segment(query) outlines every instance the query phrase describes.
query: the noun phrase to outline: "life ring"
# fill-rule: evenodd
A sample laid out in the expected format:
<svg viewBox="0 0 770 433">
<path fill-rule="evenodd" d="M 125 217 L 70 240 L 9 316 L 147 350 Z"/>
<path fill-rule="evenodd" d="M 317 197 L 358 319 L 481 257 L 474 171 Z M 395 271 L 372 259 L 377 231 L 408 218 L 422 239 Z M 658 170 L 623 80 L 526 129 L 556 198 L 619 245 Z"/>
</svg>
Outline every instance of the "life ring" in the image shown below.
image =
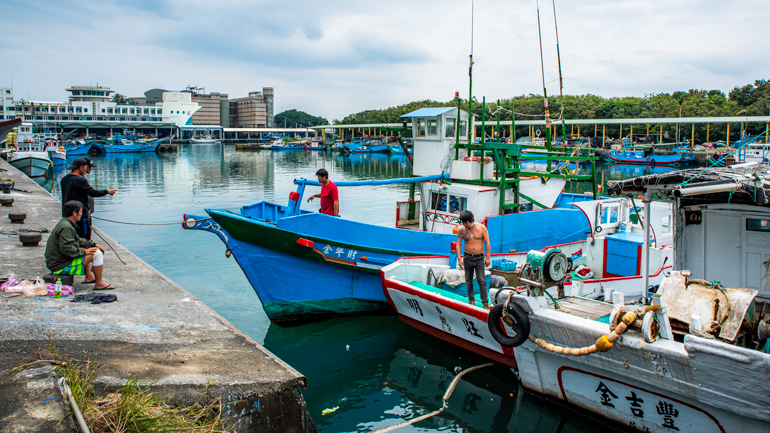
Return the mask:
<svg viewBox="0 0 770 433">
<path fill-rule="evenodd" d="M 494 339 L 501 345 L 507 347 L 516 347 L 522 344 L 529 337 L 530 331 L 530 323 L 526 314 L 519 306 L 512 302 L 508 302 L 508 315 L 515 321 L 514 326 L 519 327 L 516 335 L 512 337 L 506 334 L 501 328 L 500 324 L 502 316 L 503 304 L 497 304 L 490 310 L 487 321 L 489 330 Z"/>
<path fill-rule="evenodd" d="M 229 246 L 226 250 L 226 258 L 230 258 L 232 254 L 230 248 L 229 250 Z"/>
</svg>

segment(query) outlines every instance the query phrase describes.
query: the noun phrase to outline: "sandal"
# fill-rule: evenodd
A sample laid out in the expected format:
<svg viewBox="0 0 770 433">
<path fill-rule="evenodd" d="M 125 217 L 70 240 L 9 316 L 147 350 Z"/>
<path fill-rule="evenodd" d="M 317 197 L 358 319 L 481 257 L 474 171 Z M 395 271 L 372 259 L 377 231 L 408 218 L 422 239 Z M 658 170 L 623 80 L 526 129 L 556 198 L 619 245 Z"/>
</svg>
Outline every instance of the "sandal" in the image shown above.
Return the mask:
<svg viewBox="0 0 770 433">
<path fill-rule="evenodd" d="M 94 287 L 94 290 L 110 290 L 115 289 L 115 286 L 111 284 L 106 285 L 108 286 L 102 287 Z"/>
</svg>

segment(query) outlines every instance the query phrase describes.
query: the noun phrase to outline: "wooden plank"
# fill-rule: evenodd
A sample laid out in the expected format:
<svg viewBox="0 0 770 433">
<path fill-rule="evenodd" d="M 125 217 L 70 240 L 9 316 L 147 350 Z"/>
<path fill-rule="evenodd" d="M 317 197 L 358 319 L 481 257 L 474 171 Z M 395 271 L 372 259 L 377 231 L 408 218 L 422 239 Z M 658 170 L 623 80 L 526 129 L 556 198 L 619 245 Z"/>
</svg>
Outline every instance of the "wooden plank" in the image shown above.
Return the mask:
<svg viewBox="0 0 770 433">
<path fill-rule="evenodd" d="M 611 304 L 576 298 L 566 298 L 558 301 L 560 307 L 579 317 L 583 317 L 592 320 L 609 315 L 613 309 L 613 305 Z"/>
</svg>

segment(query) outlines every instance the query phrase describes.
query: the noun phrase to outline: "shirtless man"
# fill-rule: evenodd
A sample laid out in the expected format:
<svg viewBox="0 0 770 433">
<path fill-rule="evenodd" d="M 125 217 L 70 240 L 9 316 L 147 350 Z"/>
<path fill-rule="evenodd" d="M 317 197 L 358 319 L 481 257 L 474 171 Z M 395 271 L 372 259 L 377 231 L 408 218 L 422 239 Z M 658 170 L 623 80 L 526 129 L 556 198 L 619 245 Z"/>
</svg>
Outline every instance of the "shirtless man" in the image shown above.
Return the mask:
<svg viewBox="0 0 770 433">
<path fill-rule="evenodd" d="M 478 282 L 483 308 L 489 309 L 485 276 L 485 266 L 490 266 L 491 262 L 491 247 L 488 232 L 485 226 L 481 224 L 475 224 L 472 212 L 465 210 L 460 213 L 460 220 L 463 226 L 458 230 L 457 249 L 458 265 L 465 270 L 465 274 L 469 303 L 475 306 L 475 300 L 473 284 L 474 270 Z M 461 257 L 462 245 L 462 241 L 465 241 L 464 257 Z"/>
</svg>

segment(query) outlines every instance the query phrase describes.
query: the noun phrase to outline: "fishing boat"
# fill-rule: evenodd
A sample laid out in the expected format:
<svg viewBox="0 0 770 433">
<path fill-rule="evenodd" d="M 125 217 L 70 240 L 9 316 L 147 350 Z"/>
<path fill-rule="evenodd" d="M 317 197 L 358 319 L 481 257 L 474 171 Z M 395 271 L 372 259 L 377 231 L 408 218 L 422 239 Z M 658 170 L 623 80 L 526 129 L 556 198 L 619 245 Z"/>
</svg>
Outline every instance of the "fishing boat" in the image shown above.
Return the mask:
<svg viewBox="0 0 770 433">
<path fill-rule="evenodd" d="M 305 150 L 312 151 L 326 151 L 330 150 L 324 143 L 316 140 L 309 140 L 303 143 L 303 147 Z"/>
<path fill-rule="evenodd" d="M 298 142 L 293 144 L 288 142 L 283 141 L 283 139 L 278 139 L 269 145 L 264 147 L 265 149 L 285 151 L 290 150 L 301 150 L 304 148 L 303 144 Z"/>
<path fill-rule="evenodd" d="M 195 136 L 190 138 L 190 143 L 195 144 L 217 144 L 221 143 L 221 140 L 212 136 L 211 134 L 201 135 Z"/>
<path fill-rule="evenodd" d="M 41 138 L 39 134 L 33 134 L 32 124 L 23 123 L 17 128 L 15 149 L 11 155 L 9 163 L 21 171 L 30 178 L 48 177 L 49 171 L 53 165 L 46 148 L 46 143 Z"/>
<path fill-rule="evenodd" d="M 551 209 L 561 194 L 567 179 L 593 181 L 593 176 L 511 170 L 525 158 L 515 144 L 493 144 L 468 147 L 468 141 L 454 125 L 460 125 L 464 131 L 469 120 L 468 114 L 457 107 L 419 109 L 404 116 L 413 118 L 413 125 L 435 125 L 441 136 L 415 134 L 414 149 L 413 178 L 335 183 L 340 188 L 359 186 L 404 183 L 413 185 L 409 200 L 397 203 L 396 227 L 381 227 L 300 209 L 306 187 L 320 187 L 319 182 L 302 179 L 294 180 L 298 190 L 291 193 L 286 206 L 262 201 L 242 207 L 240 214 L 214 209 L 206 209 L 208 216 L 185 215 L 184 229 L 204 230 L 217 234 L 243 270 L 263 304 L 264 310 L 274 324 L 344 314 L 360 314 L 389 308 L 381 286 L 379 270 L 401 257 L 445 254 L 456 235 L 461 210 L 472 209 L 477 220 L 487 226 L 494 252 L 507 252 L 512 249 L 523 250 L 585 239 L 591 231 L 581 210 L 575 209 Z M 297 280 L 319 282 L 323 290 L 315 284 L 292 284 Z M 546 209 L 536 212 L 518 212 L 527 208 Z M 444 136 L 447 130 L 457 132 L 457 136 Z M 559 157 L 556 153 L 539 157 Z M 419 189 L 421 200 L 414 197 Z M 290 284 L 293 290 L 284 290 Z"/>
<path fill-rule="evenodd" d="M 68 142 L 64 144 L 64 148 L 67 156 L 77 156 L 86 155 L 90 152 L 91 148 L 95 141 L 93 140 L 78 139 Z"/>
<path fill-rule="evenodd" d="M 66 151 L 63 145 L 61 145 L 56 137 L 52 136 L 46 136 L 42 139 L 45 141 L 45 149 L 49 156 L 52 162 L 52 167 L 56 168 L 67 167 L 66 156 Z"/>
<path fill-rule="evenodd" d="M 691 149 L 663 151 L 657 150 L 653 147 L 646 147 L 643 149 L 630 149 L 624 148 L 612 149 L 604 152 L 602 156 L 605 160 L 628 164 L 655 165 L 684 165 L 692 163 L 696 161 Z"/>
<path fill-rule="evenodd" d="M 385 153 L 390 152 L 390 146 L 378 140 L 366 139 L 362 140 L 354 141 L 348 144 L 343 144 L 342 152 L 355 153 Z"/>
<path fill-rule="evenodd" d="M 111 144 L 104 144 L 104 151 L 108 153 L 124 153 L 147 152 L 155 152 L 158 146 L 166 142 L 170 142 L 173 138 L 173 135 L 165 138 L 153 140 L 145 142 L 139 142 L 116 136 Z"/>
<path fill-rule="evenodd" d="M 643 194 L 645 221 L 644 239 L 654 229 L 655 211 L 651 198 L 653 192 L 674 197 L 671 222 L 674 271 L 663 274 L 658 283 L 653 272 L 657 267 L 652 242 L 642 242 L 643 280 L 635 283 L 643 296 L 616 290 L 603 301 L 586 299 L 582 282 L 565 283 L 568 251 L 548 250 L 530 252 L 523 261 L 535 272 L 520 280 L 520 287 L 491 291 L 494 307 L 488 311 L 425 295 L 428 271 L 437 274 L 448 267 L 444 258 L 405 259 L 382 269 L 385 291 L 392 294 L 394 307 L 416 326 L 504 364 L 517 367 L 523 387 L 642 432 L 697 431 L 717 432 L 770 431 L 770 395 L 766 391 L 770 377 L 770 316 L 770 286 L 764 261 L 770 254 L 770 167 L 753 163 L 724 168 L 663 173 L 609 183 L 610 195 Z"/>
</svg>

